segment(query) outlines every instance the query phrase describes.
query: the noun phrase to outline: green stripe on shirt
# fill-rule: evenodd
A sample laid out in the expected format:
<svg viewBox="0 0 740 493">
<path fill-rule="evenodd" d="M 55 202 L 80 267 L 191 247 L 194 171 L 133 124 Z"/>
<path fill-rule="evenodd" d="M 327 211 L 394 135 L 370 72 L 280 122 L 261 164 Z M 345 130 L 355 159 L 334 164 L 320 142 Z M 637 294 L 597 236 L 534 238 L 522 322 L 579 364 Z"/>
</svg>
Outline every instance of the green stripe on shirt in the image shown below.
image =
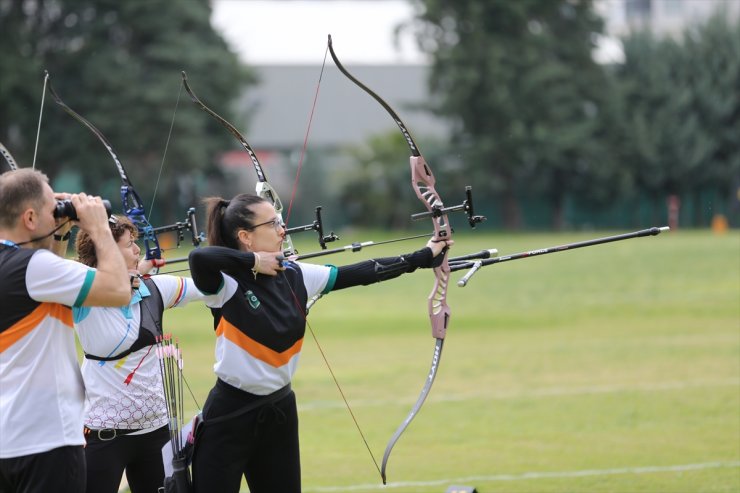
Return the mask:
<svg viewBox="0 0 740 493">
<path fill-rule="evenodd" d="M 330 292 L 333 288 L 335 284 L 337 277 L 338 273 L 338 269 L 336 266 L 327 264 L 326 266 L 330 268 L 329 278 L 324 289 L 322 290 L 321 295 L 326 294 Z"/>
<path fill-rule="evenodd" d="M 73 306 L 77 307 L 82 306 L 90 291 L 97 270 L 90 269 L 87 273 L 84 281 L 77 298 L 74 303 Z"/>
</svg>

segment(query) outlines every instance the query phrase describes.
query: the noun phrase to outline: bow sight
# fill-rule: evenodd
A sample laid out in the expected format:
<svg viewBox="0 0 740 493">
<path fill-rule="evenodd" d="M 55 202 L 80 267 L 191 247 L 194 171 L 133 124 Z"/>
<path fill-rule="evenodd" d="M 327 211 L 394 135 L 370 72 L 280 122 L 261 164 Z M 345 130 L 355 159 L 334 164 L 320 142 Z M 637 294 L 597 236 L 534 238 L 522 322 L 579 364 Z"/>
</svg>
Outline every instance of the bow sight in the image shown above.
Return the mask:
<svg viewBox="0 0 740 493">
<path fill-rule="evenodd" d="M 155 234 L 177 231 L 177 248 L 184 239 L 184 231 L 191 231 L 192 245 L 197 248 L 201 243 L 206 241 L 205 233 L 198 231 L 195 215 L 195 208 L 190 207 L 187 212 L 187 218 L 183 221 L 175 223 L 171 225 L 155 228 L 151 231 Z M 325 252 L 327 242 L 335 241 L 340 238 L 332 232 L 328 235 L 324 235 L 321 214 L 322 206 L 316 208 L 316 218 L 313 223 L 301 226 L 286 229 L 286 234 L 308 231 L 316 231 L 319 238 L 319 243 Z M 163 259 L 167 265 L 189 261 L 188 257 L 181 257 L 173 259 Z M 295 252 L 290 254 L 285 252 L 286 256 L 291 255 L 295 255 Z"/>
<path fill-rule="evenodd" d="M 324 235 L 322 218 L 321 215 L 322 206 L 317 206 L 315 210 L 316 219 L 310 224 L 289 228 L 286 227 L 286 234 L 288 235 L 301 232 L 310 231 L 316 231 L 318 236 L 318 241 L 323 251 L 327 248 L 326 243 L 335 241 L 340 238 L 332 231 L 328 235 Z M 299 253 L 297 251 L 289 252 L 286 251 L 284 255 L 288 256 Z"/>
<path fill-rule="evenodd" d="M 466 199 L 459 205 L 448 207 L 436 205 L 431 206 L 432 210 L 427 212 L 412 214 L 411 217 L 414 220 L 430 217 L 436 218 L 448 213 L 461 211 L 465 212 L 468 217 L 468 224 L 474 229 L 477 224 L 486 220 L 486 216 L 475 215 L 472 197 L 472 186 L 466 186 Z M 292 256 L 288 255 L 294 260 L 304 260 L 321 256 L 344 252 L 358 252 L 365 247 L 380 245 L 413 239 L 433 236 L 434 232 L 400 238 L 375 242 L 376 241 L 355 242 L 347 246 L 326 250 L 326 244 L 319 240 L 323 250 L 302 255 L 298 254 Z M 478 254 L 470 254 L 473 256 L 467 256 L 463 259 L 483 258 L 487 258 L 491 256 L 491 250 L 486 250 L 489 256 L 483 257 Z M 309 230 L 313 228 L 309 227 L 299 227 L 288 230 L 288 233 Z M 320 227 L 321 221 L 319 212 L 320 206 L 317 210 L 317 221 Z M 332 231 L 330 242 L 338 239 Z M 317 230 L 321 239 L 322 234 L 321 229 Z M 460 257 L 456 260 L 462 260 Z"/>
<path fill-rule="evenodd" d="M 155 228 L 151 231 L 156 235 L 169 232 L 177 232 L 176 238 L 176 247 L 179 247 L 184 238 L 184 231 L 190 231 L 191 235 L 191 240 L 194 247 L 198 247 L 206 239 L 204 233 L 198 231 L 194 207 L 190 207 L 187 211 L 187 216 L 184 221 L 180 221 L 170 225 Z"/>
<path fill-rule="evenodd" d="M 455 206 L 447 207 L 436 205 L 431 206 L 432 210 L 425 212 L 410 215 L 412 220 L 418 220 L 430 217 L 436 218 L 448 213 L 462 211 L 466 213 L 470 227 L 474 229 L 476 224 L 486 220 L 486 216 L 475 215 L 474 211 L 471 186 L 465 186 L 466 199 L 460 204 Z"/>
</svg>

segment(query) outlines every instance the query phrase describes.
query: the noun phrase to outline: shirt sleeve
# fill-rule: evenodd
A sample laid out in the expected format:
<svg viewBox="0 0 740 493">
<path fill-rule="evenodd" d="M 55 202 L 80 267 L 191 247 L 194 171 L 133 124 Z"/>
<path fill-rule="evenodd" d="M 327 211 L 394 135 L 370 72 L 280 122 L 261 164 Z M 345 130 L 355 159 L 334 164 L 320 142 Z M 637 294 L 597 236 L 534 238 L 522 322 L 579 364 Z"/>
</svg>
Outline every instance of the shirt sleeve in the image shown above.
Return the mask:
<svg viewBox="0 0 740 493">
<path fill-rule="evenodd" d="M 303 275 L 303 279 L 309 299 L 320 293 L 324 294 L 331 291 L 337 272 L 337 268 L 329 265 L 319 265 L 307 263 L 296 262 L 299 266 Z"/>
<path fill-rule="evenodd" d="M 191 251 L 189 255 L 189 263 L 193 280 L 200 290 L 207 293 L 217 293 L 223 286 L 224 278 L 221 273 L 233 275 L 238 272 L 244 272 L 254 267 L 254 254 L 240 251 L 224 247 L 213 246 L 197 248 Z"/>
<path fill-rule="evenodd" d="M 227 290 L 221 288 L 216 294 L 207 294 L 202 292 L 196 287 L 195 283 L 191 278 L 168 275 L 158 275 L 151 278 L 157 286 L 163 298 L 165 309 L 183 306 L 193 301 L 203 301 L 208 307 L 218 303 L 218 301 Z"/>
<path fill-rule="evenodd" d="M 62 258 L 47 250 L 40 249 L 30 259 L 26 273 L 26 283 L 29 295 L 36 301 L 58 303 L 68 306 L 81 306 L 87 297 L 96 274 L 96 270 L 78 262 Z"/>
</svg>

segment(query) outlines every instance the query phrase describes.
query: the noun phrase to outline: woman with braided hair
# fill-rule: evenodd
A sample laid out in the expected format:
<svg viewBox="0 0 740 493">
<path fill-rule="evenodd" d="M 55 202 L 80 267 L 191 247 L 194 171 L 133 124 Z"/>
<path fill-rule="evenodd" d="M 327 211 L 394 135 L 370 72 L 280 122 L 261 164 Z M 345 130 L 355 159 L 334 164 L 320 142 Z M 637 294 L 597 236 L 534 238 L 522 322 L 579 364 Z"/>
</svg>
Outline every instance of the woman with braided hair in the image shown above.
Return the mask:
<svg viewBox="0 0 740 493">
<path fill-rule="evenodd" d="M 217 380 L 203 408 L 203 422 L 197 432 L 193 461 L 193 484 L 195 493 L 237 493 L 243 475 L 246 479 L 251 493 L 295 493 L 301 490 L 297 408 L 290 383 L 297 366 L 305 333 L 307 300 L 318 294 L 391 279 L 420 268 L 431 268 L 444 257 L 440 255 L 452 242 L 428 242 L 425 248 L 403 256 L 368 260 L 341 267 L 318 265 L 285 260 L 281 251 L 286 230 L 271 202 L 256 196 L 241 193 L 231 200 L 207 198 L 208 238 L 209 246 L 193 250 L 189 257 L 192 277 L 197 288 L 216 297 L 210 304 L 216 336 L 215 365 Z"/>
</svg>

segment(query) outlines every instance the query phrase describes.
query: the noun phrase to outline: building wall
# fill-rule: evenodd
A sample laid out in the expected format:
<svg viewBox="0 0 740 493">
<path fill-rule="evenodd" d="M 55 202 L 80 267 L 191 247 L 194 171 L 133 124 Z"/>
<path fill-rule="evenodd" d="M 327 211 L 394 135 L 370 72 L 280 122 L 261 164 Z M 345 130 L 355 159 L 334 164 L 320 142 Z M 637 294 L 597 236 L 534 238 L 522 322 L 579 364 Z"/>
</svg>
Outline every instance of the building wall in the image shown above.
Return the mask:
<svg viewBox="0 0 740 493">
<path fill-rule="evenodd" d="M 709 17 L 718 10 L 725 9 L 728 16 L 736 19 L 740 18 L 740 0 L 597 0 L 597 8 L 606 20 L 606 31 L 613 36 L 624 36 L 637 29 L 649 29 L 657 34 L 674 36 L 679 35 L 688 26 L 705 21 Z"/>
<path fill-rule="evenodd" d="M 341 73 L 329 60 L 322 73 L 320 66 L 304 65 L 255 66 L 260 81 L 258 86 L 250 89 L 240 105 L 244 110 L 245 120 L 249 125 L 250 143 L 256 148 L 281 149 L 301 149 L 312 111 L 313 115 L 308 141 L 311 146 L 334 148 L 340 146 L 362 144 L 371 135 L 394 131 L 397 127 L 391 117 L 379 104 Z M 449 126 L 442 120 L 431 115 L 421 107 L 429 103 L 429 94 L 427 88 L 428 67 L 423 65 L 359 65 L 346 67 L 350 72 L 376 92 L 393 107 L 416 136 L 446 136 Z M 319 96 L 314 106 L 317 90 Z M 322 82 L 318 87 L 319 76 Z"/>
</svg>

